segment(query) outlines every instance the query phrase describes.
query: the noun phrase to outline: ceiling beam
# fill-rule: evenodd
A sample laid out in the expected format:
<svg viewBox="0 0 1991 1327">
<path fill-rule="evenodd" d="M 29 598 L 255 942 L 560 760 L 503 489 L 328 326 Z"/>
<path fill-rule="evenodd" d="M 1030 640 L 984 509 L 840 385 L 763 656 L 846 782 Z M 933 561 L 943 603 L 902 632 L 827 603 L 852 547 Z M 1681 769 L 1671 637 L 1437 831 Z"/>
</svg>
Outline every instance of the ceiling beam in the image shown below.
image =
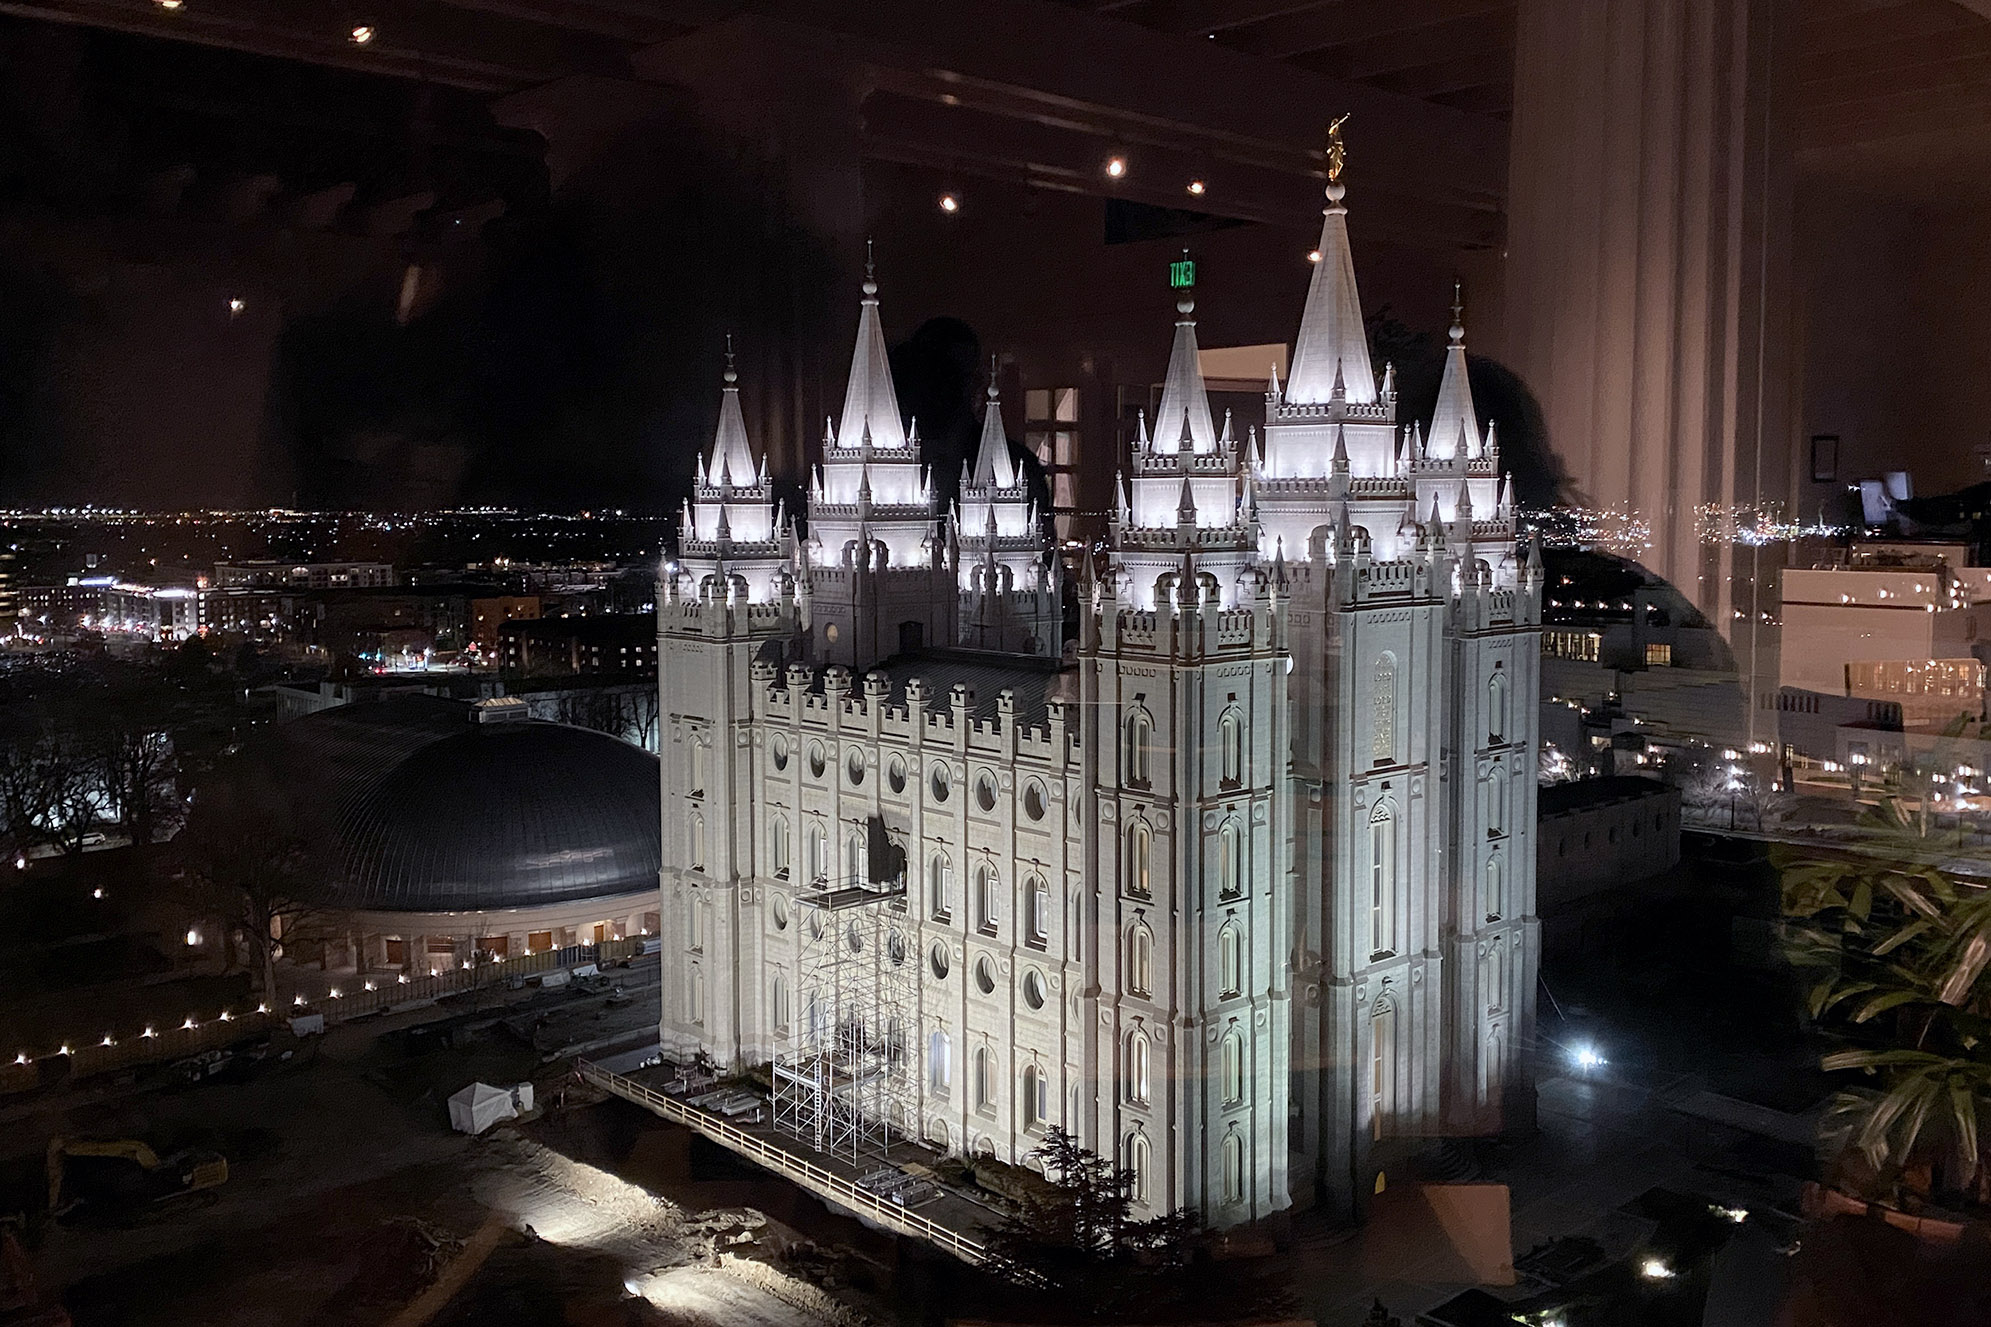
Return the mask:
<svg viewBox="0 0 1991 1327">
<path fill-rule="evenodd" d="M 1425 29 L 1452 20 L 1488 14 L 1512 14 L 1517 0 L 1427 0 L 1411 5 L 1401 0 L 1346 0 L 1333 8 L 1267 21 L 1239 29 L 1223 37 L 1221 43 L 1251 54 L 1281 59 L 1362 41 Z"/>
<path fill-rule="evenodd" d="M 1369 82 L 1391 74 L 1443 64 L 1477 62 L 1487 76 L 1470 85 L 1511 76 L 1515 28 L 1513 13 L 1492 10 L 1341 44 L 1300 58 L 1305 65 L 1328 75 Z"/>
<path fill-rule="evenodd" d="M 1250 24 L 1303 12 L 1336 6 L 1344 0 L 1129 0 L 1111 10 L 1114 16 L 1162 31 L 1186 35 L 1205 36 Z"/>
</svg>

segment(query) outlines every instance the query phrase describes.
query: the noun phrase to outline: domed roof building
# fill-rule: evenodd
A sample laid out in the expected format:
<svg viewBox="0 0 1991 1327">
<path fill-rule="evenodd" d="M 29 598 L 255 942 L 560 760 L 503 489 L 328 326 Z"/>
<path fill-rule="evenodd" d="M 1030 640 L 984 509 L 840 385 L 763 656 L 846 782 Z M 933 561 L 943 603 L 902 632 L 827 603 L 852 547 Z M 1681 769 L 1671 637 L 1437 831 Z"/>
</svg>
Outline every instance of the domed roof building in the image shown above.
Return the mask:
<svg viewBox="0 0 1991 1327">
<path fill-rule="evenodd" d="M 217 801 L 234 797 L 290 819 L 310 847 L 306 899 L 321 911 L 310 930 L 328 934 L 327 967 L 420 972 L 456 966 L 473 954 L 502 957 L 655 932 L 660 851 L 660 786 L 657 757 L 607 734 L 526 718 L 521 702 L 468 704 L 417 693 L 343 705 L 278 725 L 246 751 L 221 786 Z M 311 961 L 313 952 L 292 952 L 292 960 Z"/>
</svg>

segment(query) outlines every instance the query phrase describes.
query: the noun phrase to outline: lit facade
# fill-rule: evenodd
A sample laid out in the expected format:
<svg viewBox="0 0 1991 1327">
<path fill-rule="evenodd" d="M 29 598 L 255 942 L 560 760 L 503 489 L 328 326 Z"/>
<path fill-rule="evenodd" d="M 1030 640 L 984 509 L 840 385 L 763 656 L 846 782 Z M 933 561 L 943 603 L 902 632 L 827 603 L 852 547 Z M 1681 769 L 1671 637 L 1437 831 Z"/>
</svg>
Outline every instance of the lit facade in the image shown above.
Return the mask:
<svg viewBox="0 0 1991 1327">
<path fill-rule="evenodd" d="M 895 1127 L 949 1149 L 1021 1162 L 1053 1123 L 1134 1170 L 1141 1209 L 1195 1208 L 1213 1226 L 1254 1220 L 1315 1196 L 1357 1210 L 1387 1164 L 1441 1136 L 1496 1131 L 1523 1102 L 1538 949 L 1533 841 L 1541 568 L 1518 550 L 1493 434 L 1476 421 L 1457 327 L 1434 422 L 1400 426 L 1392 375 L 1372 373 L 1336 183 L 1287 384 L 1272 384 L 1267 434 L 1242 437 L 1213 413 L 1198 368 L 1193 301 L 1182 298 L 1158 416 L 1141 424 L 1116 497 L 1108 566 L 1083 568 L 1076 640 L 1066 647 L 1054 551 L 1016 473 L 993 401 L 958 510 L 940 511 L 886 368 L 875 282 L 867 278 L 846 404 L 811 488 L 806 536 L 762 495 L 752 540 L 711 480 L 734 441 L 730 378 L 716 441 L 658 596 L 663 768 L 664 1049 L 733 1064 L 775 1061 L 827 1015 L 805 961 L 819 897 L 893 870 L 905 888 L 882 899 L 890 963 L 918 967 L 909 1007 L 869 1011 L 904 1078 L 887 1105 Z"/>
</svg>

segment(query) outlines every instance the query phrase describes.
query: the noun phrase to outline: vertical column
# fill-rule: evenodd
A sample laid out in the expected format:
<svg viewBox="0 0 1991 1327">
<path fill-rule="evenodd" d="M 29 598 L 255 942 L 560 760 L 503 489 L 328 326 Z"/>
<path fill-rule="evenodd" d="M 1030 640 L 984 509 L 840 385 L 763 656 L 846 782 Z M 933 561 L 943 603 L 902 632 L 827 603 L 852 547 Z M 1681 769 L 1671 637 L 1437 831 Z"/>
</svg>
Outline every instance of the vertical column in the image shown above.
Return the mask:
<svg viewBox="0 0 1991 1327">
<path fill-rule="evenodd" d="M 1506 348 L 1543 408 L 1550 445 L 1566 467 L 1574 496 L 1588 506 L 1626 510 L 1649 525 L 1649 547 L 1631 554 L 1689 596 L 1746 656 L 1763 645 L 1760 613 L 1770 602 L 1754 576 L 1773 572 L 1752 550 L 1700 539 L 1704 512 L 1788 501 L 1794 491 L 1789 276 L 1792 140 L 1787 90 L 1794 81 L 1796 48 L 1791 0 L 1521 0 L 1510 174 Z"/>
</svg>

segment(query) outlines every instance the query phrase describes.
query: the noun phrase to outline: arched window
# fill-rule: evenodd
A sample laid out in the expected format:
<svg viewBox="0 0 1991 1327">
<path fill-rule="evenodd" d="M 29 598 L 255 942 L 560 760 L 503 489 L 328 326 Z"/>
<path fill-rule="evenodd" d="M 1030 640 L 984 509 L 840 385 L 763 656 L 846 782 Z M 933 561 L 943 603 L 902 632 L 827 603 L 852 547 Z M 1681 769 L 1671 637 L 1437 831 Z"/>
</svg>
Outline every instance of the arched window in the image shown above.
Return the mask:
<svg viewBox="0 0 1991 1327">
<path fill-rule="evenodd" d="M 1376 1002 L 1371 1017 L 1372 1045 L 1371 1102 L 1373 1140 L 1380 1140 L 1385 1136 L 1386 1124 L 1394 1109 L 1394 1078 L 1396 1051 L 1395 1009 L 1391 1001 L 1384 999 Z"/>
<path fill-rule="evenodd" d="M 1243 1138 L 1237 1131 L 1233 1130 L 1226 1133 L 1222 1143 L 1221 1156 L 1222 1188 L 1224 1201 L 1228 1203 L 1241 1203 L 1245 1196 L 1245 1150 Z"/>
<path fill-rule="evenodd" d="M 813 882 L 823 880 L 828 873 L 827 838 L 826 831 L 822 824 L 813 821 L 808 827 L 806 839 L 806 860 L 805 865 L 809 879 Z"/>
<path fill-rule="evenodd" d="M 1049 920 L 1051 911 L 1051 897 L 1049 887 L 1043 877 L 1033 874 L 1026 883 L 1027 915 L 1026 940 L 1034 946 L 1043 947 L 1048 943 Z"/>
<path fill-rule="evenodd" d="M 1224 1102 L 1231 1105 L 1244 1100 L 1243 1040 L 1236 1030 L 1225 1033 L 1220 1046 L 1220 1085 Z"/>
<path fill-rule="evenodd" d="M 1225 713 L 1220 721 L 1221 771 L 1221 783 L 1227 787 L 1241 786 L 1243 773 L 1242 722 L 1238 713 L 1233 710 Z"/>
<path fill-rule="evenodd" d="M 785 977 L 777 972 L 771 979 L 770 1004 L 770 1021 L 774 1032 L 779 1035 L 784 1035 L 788 1032 L 789 1012 L 789 998 Z"/>
<path fill-rule="evenodd" d="M 1151 1043 L 1145 1031 L 1135 1030 L 1129 1037 L 1127 1046 L 1126 1095 L 1128 1101 L 1137 1104 L 1147 1104 L 1149 1097 L 1151 1062 Z"/>
<path fill-rule="evenodd" d="M 1128 782 L 1135 786 L 1147 786 L 1151 781 L 1151 769 L 1153 738 L 1153 722 L 1144 708 L 1136 707 L 1128 718 L 1126 726 L 1126 765 Z"/>
<path fill-rule="evenodd" d="M 687 786 L 689 794 L 693 796 L 702 796 L 705 788 L 706 778 L 706 748 L 702 739 L 695 735 L 688 740 L 687 763 Z"/>
<path fill-rule="evenodd" d="M 696 963 L 688 965 L 686 989 L 686 1005 L 687 1021 L 698 1025 L 704 1021 L 705 997 L 705 981 L 702 966 Z"/>
<path fill-rule="evenodd" d="M 1241 931 L 1236 921 L 1225 923 L 1219 932 L 1218 943 L 1220 995 L 1232 998 L 1240 994 L 1242 987 L 1242 952 Z"/>
<path fill-rule="evenodd" d="M 974 1057 L 975 1106 L 978 1111 L 991 1113 L 995 1111 L 997 1097 L 994 1054 L 990 1048 L 982 1046 L 976 1048 Z"/>
<path fill-rule="evenodd" d="M 702 814 L 694 811 L 689 818 L 689 848 L 690 866 L 697 871 L 705 868 L 705 827 Z"/>
<path fill-rule="evenodd" d="M 1486 784 L 1487 796 L 1486 824 L 1489 837 L 1497 837 L 1503 833 L 1506 820 L 1506 777 L 1502 769 L 1496 766 L 1489 772 Z"/>
<path fill-rule="evenodd" d="M 1225 821 L 1218 834 L 1218 877 L 1220 897 L 1230 899 L 1240 897 L 1242 893 L 1241 837 L 1235 819 Z"/>
<path fill-rule="evenodd" d="M 1151 1145 L 1144 1133 L 1136 1132 L 1129 1136 L 1126 1148 L 1126 1164 L 1132 1179 L 1130 1194 L 1134 1202 L 1144 1204 L 1149 1201 L 1151 1165 Z"/>
<path fill-rule="evenodd" d="M 1371 702 L 1372 758 L 1374 765 L 1394 764 L 1396 757 L 1396 718 L 1397 694 L 1396 661 L 1393 654 L 1385 652 L 1377 659 L 1373 677 Z"/>
<path fill-rule="evenodd" d="M 1379 802 L 1372 813 L 1370 821 L 1370 875 L 1371 879 L 1370 944 L 1373 952 L 1380 953 L 1393 949 L 1395 932 L 1396 884 L 1396 828 L 1393 809 L 1389 802 Z"/>
<path fill-rule="evenodd" d="M 777 814 L 772 819 L 770 826 L 770 862 L 773 875 L 778 878 L 787 878 L 790 872 L 790 852 L 789 825 L 785 816 Z"/>
<path fill-rule="evenodd" d="M 951 1084 L 951 1041 L 946 1031 L 936 1030 L 929 1036 L 928 1061 L 929 1088 L 934 1094 L 945 1095 Z"/>
<path fill-rule="evenodd" d="M 1490 946 L 1482 967 L 1482 974 L 1484 986 L 1484 1005 L 1488 1013 L 1500 1013 L 1504 1005 L 1505 983 L 1504 950 L 1497 940 Z"/>
<path fill-rule="evenodd" d="M 1047 1122 L 1048 1099 L 1046 1078 L 1034 1063 L 1024 1067 L 1021 1078 L 1023 1124 L 1025 1129 L 1041 1129 Z"/>
<path fill-rule="evenodd" d="M 1127 942 L 1127 987 L 1130 993 L 1143 997 L 1151 996 L 1153 987 L 1153 935 L 1145 924 L 1137 922 L 1129 931 Z"/>
<path fill-rule="evenodd" d="M 1504 671 L 1498 664 L 1488 683 L 1488 739 L 1490 745 L 1504 743 L 1507 724 L 1508 696 L 1508 682 Z"/>
<path fill-rule="evenodd" d="M 985 863 L 978 863 L 975 869 L 975 898 L 976 920 L 978 929 L 992 934 L 997 928 L 999 917 L 999 902 L 1000 880 L 994 869 Z"/>
<path fill-rule="evenodd" d="M 951 863 L 944 853 L 936 853 L 930 858 L 928 872 L 929 917 L 937 921 L 945 921 L 951 916 Z"/>
<path fill-rule="evenodd" d="M 687 906 L 687 948 L 694 953 L 704 951 L 708 926 L 708 906 L 702 892 L 693 892 Z"/>
<path fill-rule="evenodd" d="M 1503 914 L 1504 907 L 1502 874 L 1500 860 L 1496 857 L 1488 860 L 1485 870 L 1485 900 L 1486 916 L 1488 921 L 1498 920 Z"/>
<path fill-rule="evenodd" d="M 1127 887 L 1130 892 L 1141 897 L 1152 896 L 1152 832 L 1145 820 L 1137 818 L 1129 830 L 1127 868 Z"/>
</svg>

